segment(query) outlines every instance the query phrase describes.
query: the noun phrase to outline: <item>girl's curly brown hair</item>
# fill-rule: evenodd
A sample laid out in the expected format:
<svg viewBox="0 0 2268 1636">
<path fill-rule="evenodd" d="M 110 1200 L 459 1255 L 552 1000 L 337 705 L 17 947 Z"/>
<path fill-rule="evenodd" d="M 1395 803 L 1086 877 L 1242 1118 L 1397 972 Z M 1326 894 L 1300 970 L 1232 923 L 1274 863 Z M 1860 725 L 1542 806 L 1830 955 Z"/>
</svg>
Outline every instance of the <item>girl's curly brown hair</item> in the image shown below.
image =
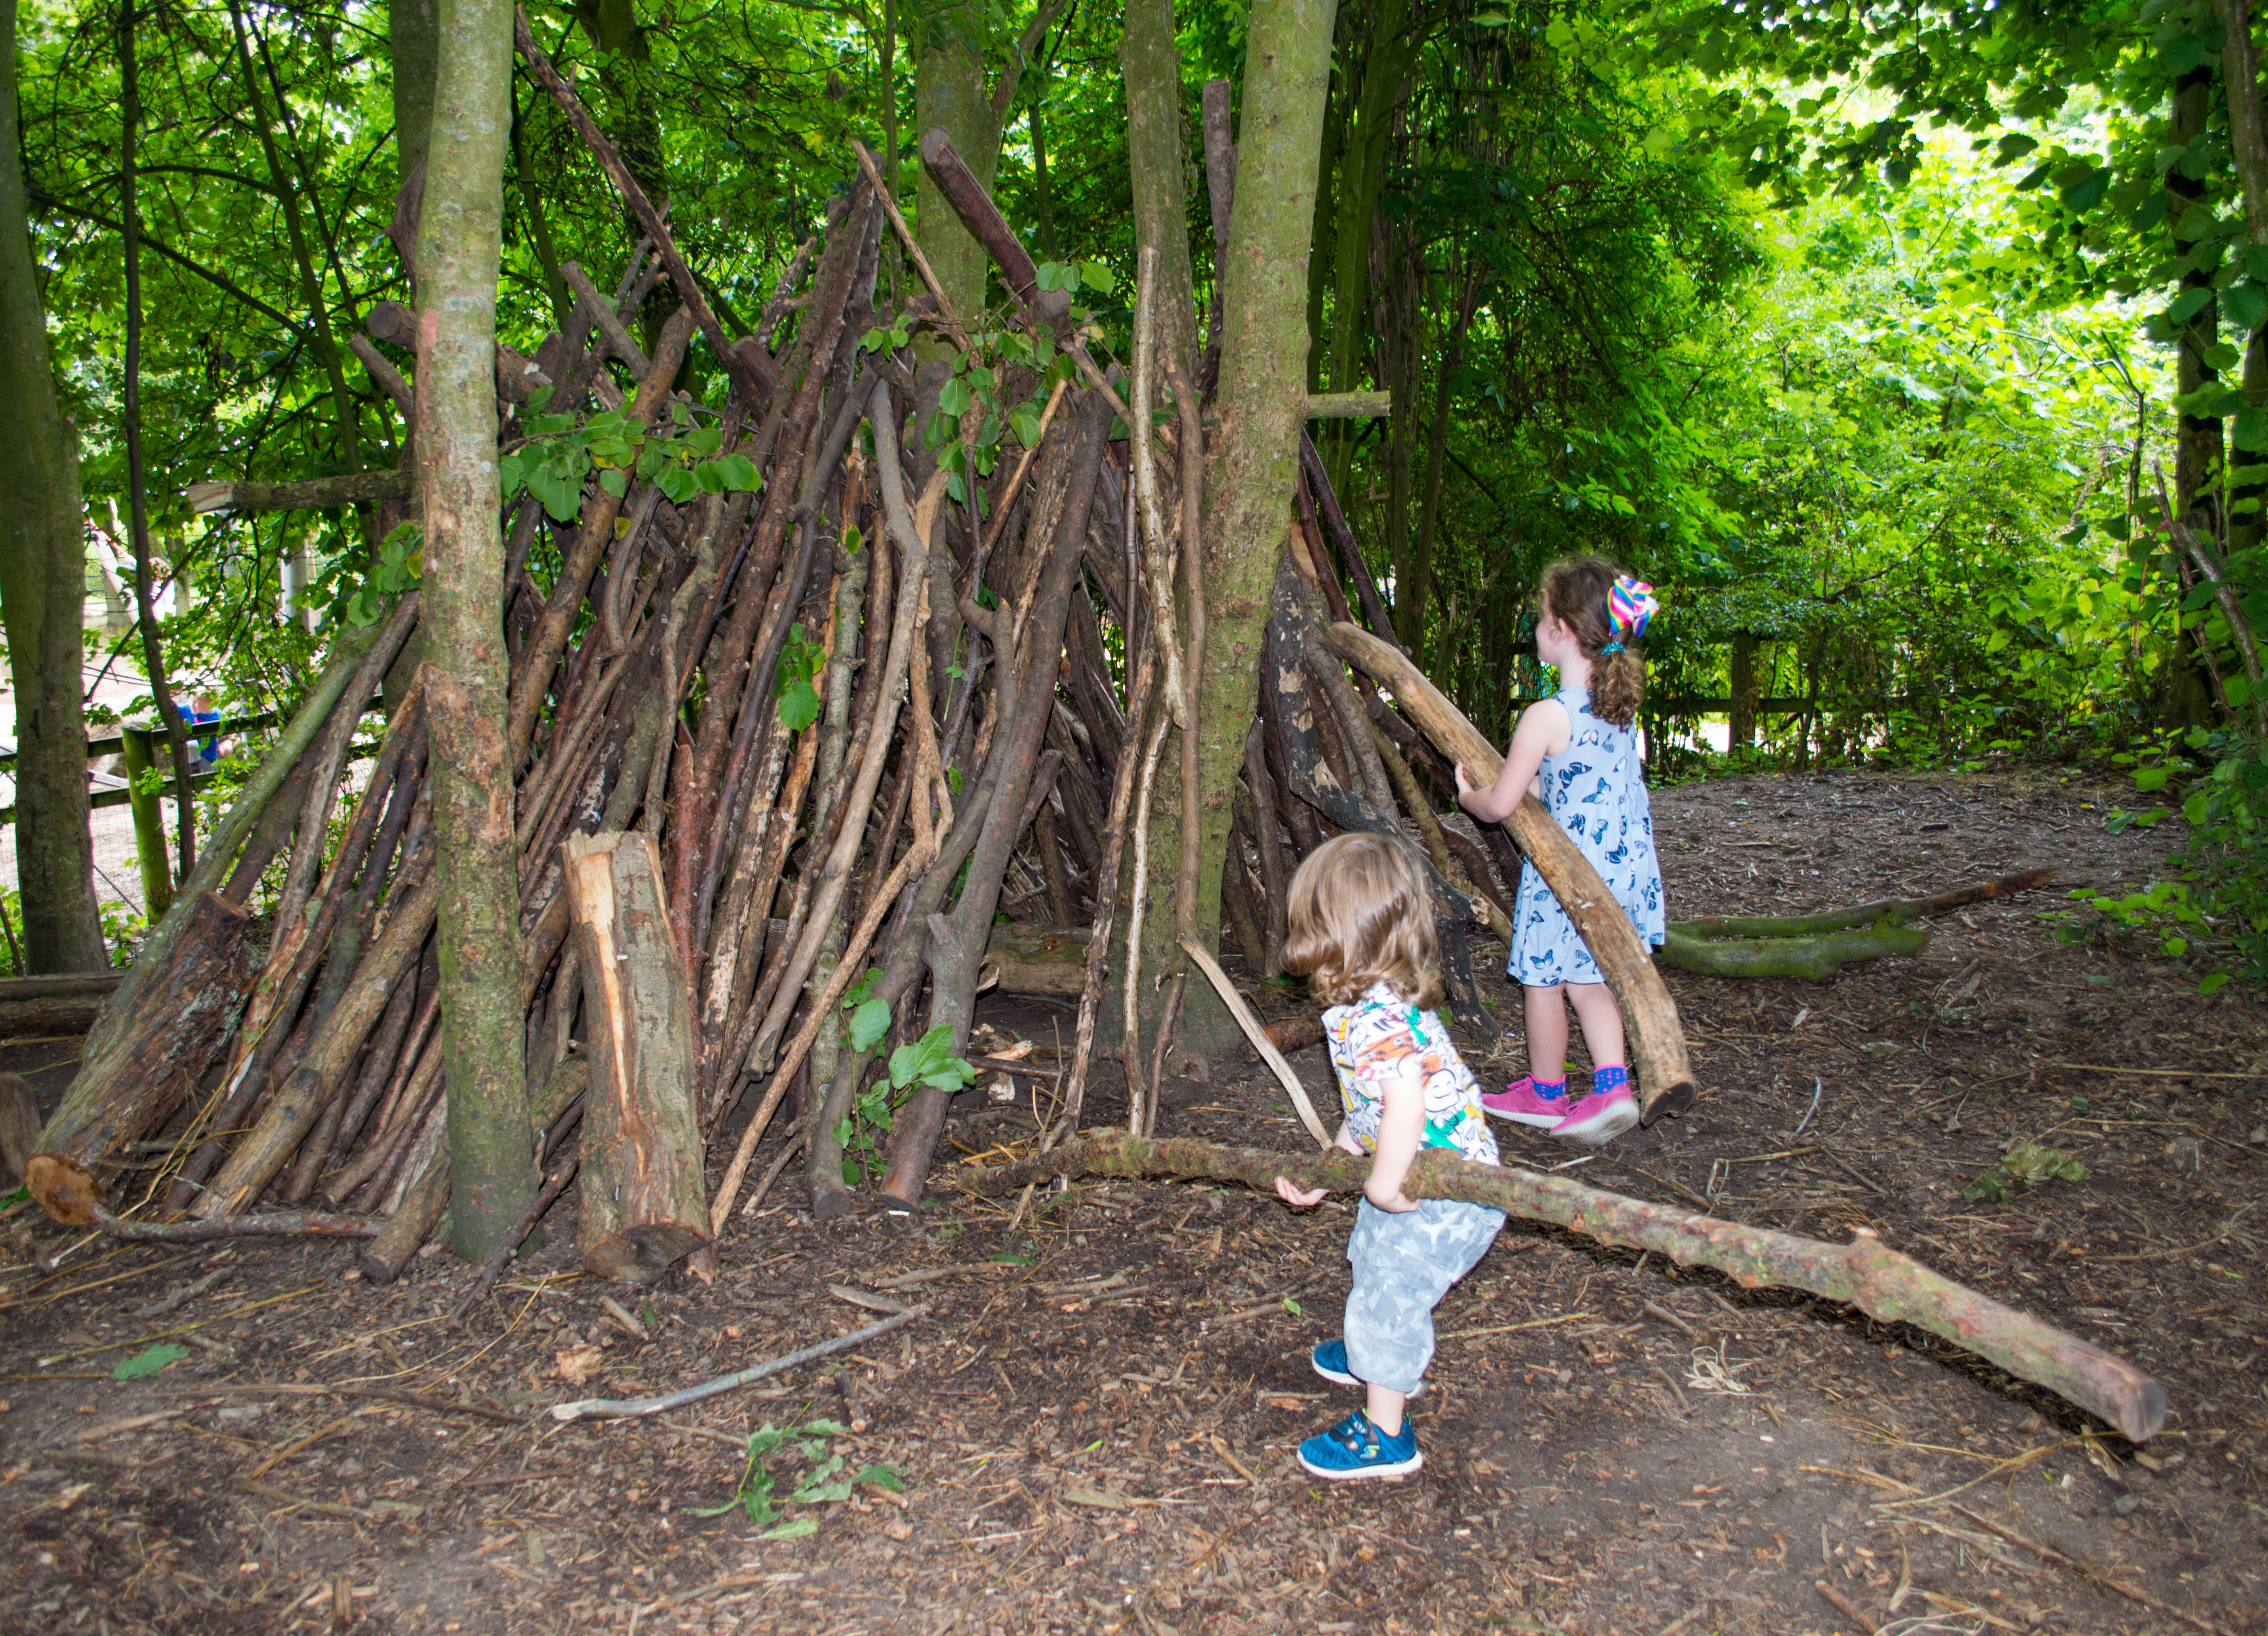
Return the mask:
<svg viewBox="0 0 2268 1636">
<path fill-rule="evenodd" d="M 1348 832 L 1324 842 L 1301 863 L 1290 885 L 1286 969 L 1307 976 L 1312 992 L 1328 1006 L 1354 1003 L 1381 981 L 1406 1000 L 1425 1009 L 1439 1005 L 1443 991 L 1434 921 L 1425 878 L 1409 846 L 1382 836 Z"/>
<path fill-rule="evenodd" d="M 1543 611 L 1569 627 L 1585 657 L 1593 662 L 1590 709 L 1601 719 L 1616 726 L 1631 726 L 1643 702 L 1646 669 L 1634 637 L 1616 631 L 1609 615 L 1609 594 L 1622 570 L 1601 556 L 1588 556 L 1556 561 L 1543 573 L 1541 599 Z M 1601 650 L 1619 638 L 1624 645 L 1615 652 L 1602 654 Z"/>
</svg>

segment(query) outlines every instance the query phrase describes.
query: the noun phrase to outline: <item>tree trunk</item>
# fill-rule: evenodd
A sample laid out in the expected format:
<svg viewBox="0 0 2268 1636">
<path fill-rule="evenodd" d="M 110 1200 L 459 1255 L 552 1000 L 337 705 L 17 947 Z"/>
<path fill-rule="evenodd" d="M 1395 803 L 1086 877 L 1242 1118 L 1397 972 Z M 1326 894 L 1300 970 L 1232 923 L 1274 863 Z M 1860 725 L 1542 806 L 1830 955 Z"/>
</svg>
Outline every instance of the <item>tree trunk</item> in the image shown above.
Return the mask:
<svg viewBox="0 0 2268 1636">
<path fill-rule="evenodd" d="M 1189 155 L 1183 126 L 1182 62 L 1174 37 L 1174 0 L 1130 0 L 1120 48 L 1127 107 L 1127 142 L 1133 195 L 1138 267 L 1144 249 L 1156 246 L 1156 338 L 1159 382 L 1163 383 L 1176 363 L 1194 380 L 1198 366 L 1188 216 L 1184 181 Z"/>
<path fill-rule="evenodd" d="M 593 1275 L 648 1284 L 709 1241 L 689 984 L 666 907 L 659 855 L 649 833 L 637 831 L 571 836 L 564 844 L 565 867 L 585 997 L 593 1077 L 586 1096 L 578 1225 L 582 1265 Z"/>
<path fill-rule="evenodd" d="M 33 1197 L 53 1219 L 72 1226 L 92 1225 L 113 1166 L 126 1145 L 164 1125 L 213 1059 L 242 1005 L 254 963 L 245 937 L 247 911 L 209 891 L 184 902 L 182 927 L 166 949 L 164 969 L 145 974 L 136 999 L 131 1032 L 121 1034 L 103 1058 L 87 1059 L 43 1131 L 26 1177 Z"/>
<path fill-rule="evenodd" d="M 1462 1199 L 1556 1224 L 1607 1244 L 1650 1251 L 1678 1264 L 1720 1270 L 1744 1287 L 1789 1287 L 1851 1305 L 1885 1323 L 1907 1323 L 1946 1338 L 2022 1379 L 2044 1386 L 2140 1442 L 2161 1429 L 2167 1411 L 2163 1386 L 2118 1357 L 1979 1294 L 1889 1248 L 1863 1228 L 1848 1246 L 1833 1244 L 1700 1215 L 1524 1169 L 1477 1165 L 1436 1149 L 1422 1154 L 1411 1169 L 1409 1192 L 1417 1198 Z M 1303 1187 L 1358 1193 L 1367 1181 L 1369 1161 L 1331 1150 L 1296 1154 L 1234 1148 L 1194 1139 L 1145 1140 L 1097 1131 L 1026 1163 L 961 1174 L 971 1190 L 994 1197 L 1055 1175 L 1206 1176 L 1270 1191 L 1279 1174 Z"/>
<path fill-rule="evenodd" d="M 1228 249 L 1219 279 L 1224 318 L 1220 372 L 1205 466 L 1203 511 L 1207 637 L 1197 711 L 1199 851 L 1194 937 L 1208 947 L 1218 947 L 1222 873 L 1247 732 L 1255 716 L 1264 635 L 1278 564 L 1290 528 L 1307 387 L 1307 274 L 1336 0 L 1261 0 L 1251 14 Z M 1206 987 L 1191 991 L 1175 1036 L 1174 1058 L 1204 1061 L 1237 1038 L 1233 1021 Z M 1177 872 L 1170 863 L 1155 870 L 1145 911 L 1145 969 L 1159 973 L 1178 958 L 1174 937 Z M 1155 859 L 1179 856 L 1180 770 L 1170 758 L 1162 765 L 1150 849 Z"/>
<path fill-rule="evenodd" d="M 2218 490 L 2222 467 L 2223 423 L 2217 416 L 2182 413 L 2177 419 L 2174 489 L 2176 520 L 2208 539 L 2218 540 L 2221 534 Z M 2205 355 L 2219 342 L 2219 302 L 2213 297 L 2215 272 L 2200 266 L 2183 276 L 2181 291 L 2206 291 L 2209 298 L 2178 332 L 2176 394 L 2193 394 L 2219 380 L 2219 372 Z M 2177 148 L 2193 144 L 2208 125 L 2214 69 L 2205 63 L 2175 79 L 2172 95 L 2172 144 Z M 2166 173 L 2165 184 L 2171 197 L 2166 220 L 2178 255 L 2188 250 L 2190 240 L 2181 236 L 2189 213 L 2207 209 L 2204 178 L 2185 173 L 2192 160 L 2183 159 Z"/>
<path fill-rule="evenodd" d="M 140 283 L 141 245 L 137 194 L 138 143 L 141 118 L 136 33 L 138 17 L 130 4 L 122 12 L 119 33 L 122 90 L 122 203 L 125 302 L 122 416 L 129 490 L 129 520 L 135 566 L 136 611 L 147 678 L 169 747 L 177 803 L 177 845 L 180 875 L 185 879 L 195 869 L 195 804 L 188 740 L 165 668 L 161 637 L 154 606 L 147 497 L 147 475 L 143 446 L 140 393 L 143 320 Z M 164 910 L 152 903 L 147 912 L 160 916 Z"/>
<path fill-rule="evenodd" d="M 17 861 L 27 974 L 101 970 L 108 965 L 94 892 L 89 821 L 81 618 L 86 549 L 75 435 L 57 405 L 39 279 L 31 252 L 18 108 L 15 0 L 0 4 L 0 409 L 11 427 L 15 454 L 0 466 L 0 623 L 4 623 L 17 699 Z"/>
<path fill-rule="evenodd" d="M 440 0 L 388 0 L 387 11 L 391 60 L 391 93 L 398 158 L 396 188 L 405 185 L 426 160 L 434 117 L 436 81 L 440 51 Z"/>
<path fill-rule="evenodd" d="M 510 0 L 458 0 L 442 14 L 433 127 L 417 252 L 421 291 L 416 446 L 425 532 L 425 680 L 437 837 L 438 918 L 452 1187 L 453 1248 L 468 1261 L 483 1261 L 534 1197 L 539 1180 L 531 1156 L 523 1057 L 524 1003 L 512 779 L 506 735 L 507 661 L 501 626 L 504 587 L 494 357 L 504 164 L 511 113 L 513 8 Z"/>
<path fill-rule="evenodd" d="M 2220 0 L 2228 35 L 2222 62 L 2232 149 L 2242 193 L 2250 246 L 2268 245 L 2268 118 L 2264 118 L 2257 54 L 2252 40 L 2250 0 Z M 2231 457 L 2227 552 L 2230 556 L 2259 545 L 2268 527 L 2262 507 L 2268 505 L 2268 448 L 2256 442 L 2249 449 L 2240 443 Z M 2255 328 L 2245 346 L 2242 379 L 2246 404 L 2256 410 L 2268 406 L 2268 328 Z"/>
<path fill-rule="evenodd" d="M 1753 749 L 1756 738 L 1759 691 L 1756 666 L 1756 637 L 1749 632 L 1737 632 L 1731 637 L 1729 678 L 1730 697 L 1729 743 L 1733 749 Z"/>
</svg>

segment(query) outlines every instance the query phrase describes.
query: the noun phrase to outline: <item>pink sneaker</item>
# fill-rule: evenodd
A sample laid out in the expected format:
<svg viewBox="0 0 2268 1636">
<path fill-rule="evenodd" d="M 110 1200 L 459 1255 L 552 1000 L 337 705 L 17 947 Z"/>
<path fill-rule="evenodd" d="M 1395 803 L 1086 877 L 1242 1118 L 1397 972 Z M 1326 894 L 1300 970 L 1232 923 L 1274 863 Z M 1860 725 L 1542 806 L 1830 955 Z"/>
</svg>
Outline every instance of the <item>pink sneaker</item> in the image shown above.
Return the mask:
<svg viewBox="0 0 2268 1636">
<path fill-rule="evenodd" d="M 1588 1147 L 1598 1147 L 1639 1124 L 1640 1109 L 1625 1081 L 1585 1097 L 1561 1120 L 1550 1128 L 1550 1137 Z"/>
<path fill-rule="evenodd" d="M 1531 1076 L 1506 1087 L 1503 1092 L 1484 1094 L 1479 1099 L 1485 1111 L 1507 1120 L 1549 1130 L 1562 1124 L 1572 1109 L 1565 1080 L 1555 1084 L 1540 1083 Z"/>
</svg>

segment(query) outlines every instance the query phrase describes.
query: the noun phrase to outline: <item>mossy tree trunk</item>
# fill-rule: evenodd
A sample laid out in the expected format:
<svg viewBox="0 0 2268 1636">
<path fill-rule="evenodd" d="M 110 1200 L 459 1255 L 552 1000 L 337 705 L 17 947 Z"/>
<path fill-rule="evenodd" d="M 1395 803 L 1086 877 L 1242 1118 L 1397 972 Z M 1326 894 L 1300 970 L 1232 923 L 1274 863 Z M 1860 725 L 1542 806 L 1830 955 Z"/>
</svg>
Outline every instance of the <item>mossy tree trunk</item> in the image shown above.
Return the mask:
<svg viewBox="0 0 2268 1636">
<path fill-rule="evenodd" d="M 93 888 L 82 684 L 85 526 L 74 435 L 55 399 L 39 281 L 31 252 L 18 114 L 15 0 L 0 0 L 0 408 L 13 432 L 12 458 L 0 464 L 0 606 L 17 698 L 18 881 L 21 896 L 25 964 L 31 974 L 100 970 L 108 965 Z"/>
<path fill-rule="evenodd" d="M 1218 947 L 1221 877 L 1247 732 L 1256 715 L 1263 639 L 1277 568 L 1291 524 L 1306 393 L 1307 266 L 1336 0 L 1257 0 L 1251 13 L 1239 136 L 1234 205 L 1220 288 L 1225 311 L 1221 367 L 1205 466 L 1204 549 L 1208 628 L 1197 724 L 1200 801 L 1199 941 Z M 1150 844 L 1152 884 L 1145 912 L 1146 971 L 1167 969 L 1158 945 L 1171 945 L 1177 861 L 1179 783 L 1167 777 L 1170 756 L 1161 763 Z M 1207 1055 L 1202 985 L 1192 985 L 1178 1036 L 1190 1050 Z"/>
<path fill-rule="evenodd" d="M 507 662 L 501 626 L 504 556 L 500 528 L 493 357 L 504 156 L 511 117 L 512 0 L 442 0 L 432 135 L 417 251 L 421 288 L 416 451 L 425 533 L 426 683 L 438 845 L 438 926 L 452 1190 L 453 1248 L 468 1260 L 486 1258 L 537 1190 L 523 1065 L 524 1013 L 512 785 L 505 735 Z"/>
</svg>

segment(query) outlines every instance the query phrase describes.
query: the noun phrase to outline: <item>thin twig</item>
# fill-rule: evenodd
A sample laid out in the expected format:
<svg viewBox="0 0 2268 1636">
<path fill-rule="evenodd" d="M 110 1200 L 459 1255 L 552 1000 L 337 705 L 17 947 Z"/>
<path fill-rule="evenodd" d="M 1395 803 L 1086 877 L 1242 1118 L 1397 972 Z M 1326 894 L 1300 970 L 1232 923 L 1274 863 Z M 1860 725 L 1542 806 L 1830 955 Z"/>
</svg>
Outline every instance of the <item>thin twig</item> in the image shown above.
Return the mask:
<svg viewBox="0 0 2268 1636">
<path fill-rule="evenodd" d="M 927 1315 L 929 1308 L 925 1306 L 909 1308 L 862 1329 L 680 1391 L 658 1397 L 631 1400 L 590 1399 L 556 1404 L 549 1411 L 552 1420 L 570 1424 L 579 1419 L 642 1417 L 665 1412 L 740 1387 L 822 1357 L 861 1345 Z"/>
</svg>

